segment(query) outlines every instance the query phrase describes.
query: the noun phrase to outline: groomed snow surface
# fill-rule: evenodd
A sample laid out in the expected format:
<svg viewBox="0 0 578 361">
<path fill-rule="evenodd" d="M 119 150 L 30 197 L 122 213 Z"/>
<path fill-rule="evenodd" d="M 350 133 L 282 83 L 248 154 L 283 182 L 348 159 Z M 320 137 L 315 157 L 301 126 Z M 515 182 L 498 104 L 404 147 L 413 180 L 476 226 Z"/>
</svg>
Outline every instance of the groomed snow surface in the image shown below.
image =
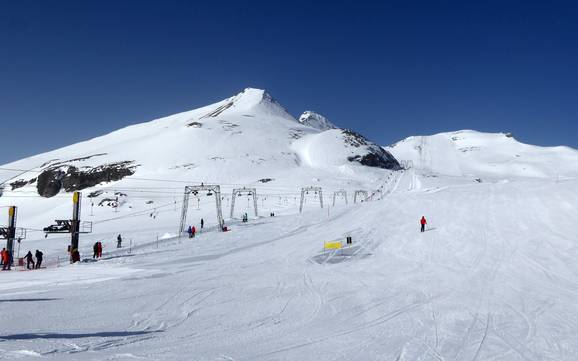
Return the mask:
<svg viewBox="0 0 578 361">
<path fill-rule="evenodd" d="M 576 360 L 578 347 L 578 249 L 576 245 L 577 180 L 525 179 L 480 183 L 417 171 L 396 172 L 384 186 L 384 199 L 345 207 L 343 203 L 320 211 L 311 201 L 302 215 L 293 204 L 275 217 L 251 218 L 248 223 L 229 222 L 232 231 L 224 233 L 208 228 L 193 239 L 173 238 L 180 208 L 163 212 L 170 221 L 157 223 L 151 218 L 126 218 L 123 232 L 125 248 L 117 251 L 113 246 L 116 234 L 94 234 L 81 239 L 86 253 L 95 239 L 105 239 L 105 254 L 99 262 L 56 266 L 37 271 L 0 272 L 0 359 L 115 360 L 564 360 Z M 323 241 L 342 240 L 348 235 L 353 236 L 353 247 L 331 253 L 323 252 Z M 65 237 L 27 242 L 26 247 L 49 249 L 65 248 Z M 420 234 L 417 223 L 423 214 L 429 219 L 429 230 Z M 133 248 L 129 254 L 128 241 L 132 238 Z"/>
</svg>

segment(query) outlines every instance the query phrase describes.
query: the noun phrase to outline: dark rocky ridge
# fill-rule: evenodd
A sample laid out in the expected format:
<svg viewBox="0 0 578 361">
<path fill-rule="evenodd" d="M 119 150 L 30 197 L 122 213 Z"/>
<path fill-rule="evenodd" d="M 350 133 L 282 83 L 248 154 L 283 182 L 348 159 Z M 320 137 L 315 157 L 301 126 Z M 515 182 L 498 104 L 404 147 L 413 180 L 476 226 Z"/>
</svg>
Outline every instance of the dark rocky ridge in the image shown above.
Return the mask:
<svg viewBox="0 0 578 361">
<path fill-rule="evenodd" d="M 359 155 L 348 157 L 348 160 L 352 162 L 357 162 L 363 165 L 367 166 L 393 170 L 398 170 L 403 169 L 395 157 L 381 147 L 370 141 L 359 133 L 349 130 L 342 130 L 344 137 L 345 143 L 355 148 L 366 147 L 369 151 L 364 155 Z"/>
<path fill-rule="evenodd" d="M 27 181 L 23 179 L 19 179 L 11 183 L 10 182 L 11 190 L 13 190 L 24 187 L 25 185 L 34 183 L 35 181 L 36 183 L 36 178 L 34 178 L 32 179 Z"/>
<path fill-rule="evenodd" d="M 120 180 L 135 173 L 135 169 L 139 165 L 135 165 L 133 161 L 124 161 L 114 163 L 106 164 L 95 167 L 86 167 L 84 171 L 74 166 L 68 165 L 56 167 L 52 167 L 43 171 L 37 178 L 37 190 L 39 195 L 48 198 L 55 196 L 63 189 L 67 192 L 76 191 L 91 187 L 104 182 L 110 182 Z"/>
</svg>

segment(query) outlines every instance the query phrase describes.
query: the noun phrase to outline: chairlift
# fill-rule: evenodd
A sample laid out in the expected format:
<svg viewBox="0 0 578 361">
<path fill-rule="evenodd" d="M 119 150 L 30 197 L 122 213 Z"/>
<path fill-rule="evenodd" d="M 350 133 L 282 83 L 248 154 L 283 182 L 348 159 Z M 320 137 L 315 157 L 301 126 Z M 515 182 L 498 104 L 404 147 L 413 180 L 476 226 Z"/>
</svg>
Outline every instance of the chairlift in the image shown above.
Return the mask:
<svg viewBox="0 0 578 361">
<path fill-rule="evenodd" d="M 213 194 L 213 192 L 212 194 L 210 190 L 207 194 L 207 196 L 212 196 Z"/>
</svg>

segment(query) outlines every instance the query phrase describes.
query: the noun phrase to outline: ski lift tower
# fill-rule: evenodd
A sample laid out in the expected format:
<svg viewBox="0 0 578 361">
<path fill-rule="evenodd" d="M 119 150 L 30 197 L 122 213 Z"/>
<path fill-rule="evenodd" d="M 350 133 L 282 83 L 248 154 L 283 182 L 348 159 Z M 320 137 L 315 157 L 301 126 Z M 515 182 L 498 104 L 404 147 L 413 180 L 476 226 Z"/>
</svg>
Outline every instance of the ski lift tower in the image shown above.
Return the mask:
<svg viewBox="0 0 578 361">
<path fill-rule="evenodd" d="M 92 233 L 92 222 L 88 221 L 80 221 L 82 194 L 79 192 L 73 192 L 73 212 L 72 219 L 66 220 L 55 220 L 56 224 L 51 225 L 43 229 L 46 237 L 50 234 L 58 234 L 67 233 L 71 234 L 70 255 L 70 259 L 72 263 L 73 252 L 76 248 L 77 251 L 79 247 L 79 240 L 80 234 Z"/>
<path fill-rule="evenodd" d="M 207 192 L 206 195 L 210 196 L 214 195 L 216 204 L 217 216 L 219 227 L 222 231 L 224 226 L 224 222 L 222 214 L 221 198 L 220 185 L 206 185 L 202 184 L 198 186 L 185 186 L 183 202 L 180 222 L 179 231 L 179 235 L 185 231 L 186 227 L 187 213 L 189 205 L 189 199 L 191 194 L 198 196 L 202 192 Z"/>
<path fill-rule="evenodd" d="M 246 195 L 253 198 L 253 203 L 254 207 L 255 217 L 258 217 L 257 198 L 256 188 L 248 188 L 242 187 L 244 188 L 239 188 L 233 189 L 232 193 L 231 204 L 230 218 L 233 218 L 234 214 L 234 210 L 236 197 L 239 197 L 243 195 Z"/>
<path fill-rule="evenodd" d="M 347 192 L 347 191 L 342 189 L 340 190 L 334 191 L 333 196 L 333 207 L 335 207 L 336 199 L 337 196 L 343 197 L 345 201 L 345 204 L 348 205 Z"/>
<path fill-rule="evenodd" d="M 354 194 L 354 204 L 358 202 L 357 201 L 358 196 L 363 196 L 363 198 L 361 199 L 361 203 L 362 202 L 366 200 L 367 200 L 368 196 L 368 192 L 364 190 L 356 190 Z"/>
<path fill-rule="evenodd" d="M 17 213 L 17 207 L 12 205 L 9 209 L 8 226 L 6 227 L 0 227 L 0 239 L 6 240 L 6 248 L 13 256 L 14 240 L 16 238 L 19 240 L 26 238 L 26 229 L 16 227 Z"/>
<path fill-rule="evenodd" d="M 309 193 L 310 192 L 314 192 L 319 195 L 319 197 L 320 207 L 323 208 L 323 203 L 322 188 L 320 187 L 303 187 L 305 188 L 301 188 L 301 194 L 300 207 L 299 212 L 301 213 L 302 212 L 305 198 L 305 195 Z"/>
</svg>

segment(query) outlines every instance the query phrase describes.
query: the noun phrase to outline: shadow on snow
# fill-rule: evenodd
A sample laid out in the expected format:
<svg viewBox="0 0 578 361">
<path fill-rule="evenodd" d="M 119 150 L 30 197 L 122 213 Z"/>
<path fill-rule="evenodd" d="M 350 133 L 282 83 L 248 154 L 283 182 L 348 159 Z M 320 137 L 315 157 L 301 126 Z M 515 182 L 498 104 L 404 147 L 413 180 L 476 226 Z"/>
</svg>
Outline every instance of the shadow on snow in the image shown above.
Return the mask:
<svg viewBox="0 0 578 361">
<path fill-rule="evenodd" d="M 145 335 L 159 332 L 163 332 L 159 330 L 160 331 L 134 331 L 112 332 L 81 333 L 76 334 L 58 333 L 28 333 L 0 336 L 0 340 L 20 340 L 43 339 L 76 339 L 83 338 L 104 337 L 102 338 L 111 337 L 125 337 Z"/>
</svg>

